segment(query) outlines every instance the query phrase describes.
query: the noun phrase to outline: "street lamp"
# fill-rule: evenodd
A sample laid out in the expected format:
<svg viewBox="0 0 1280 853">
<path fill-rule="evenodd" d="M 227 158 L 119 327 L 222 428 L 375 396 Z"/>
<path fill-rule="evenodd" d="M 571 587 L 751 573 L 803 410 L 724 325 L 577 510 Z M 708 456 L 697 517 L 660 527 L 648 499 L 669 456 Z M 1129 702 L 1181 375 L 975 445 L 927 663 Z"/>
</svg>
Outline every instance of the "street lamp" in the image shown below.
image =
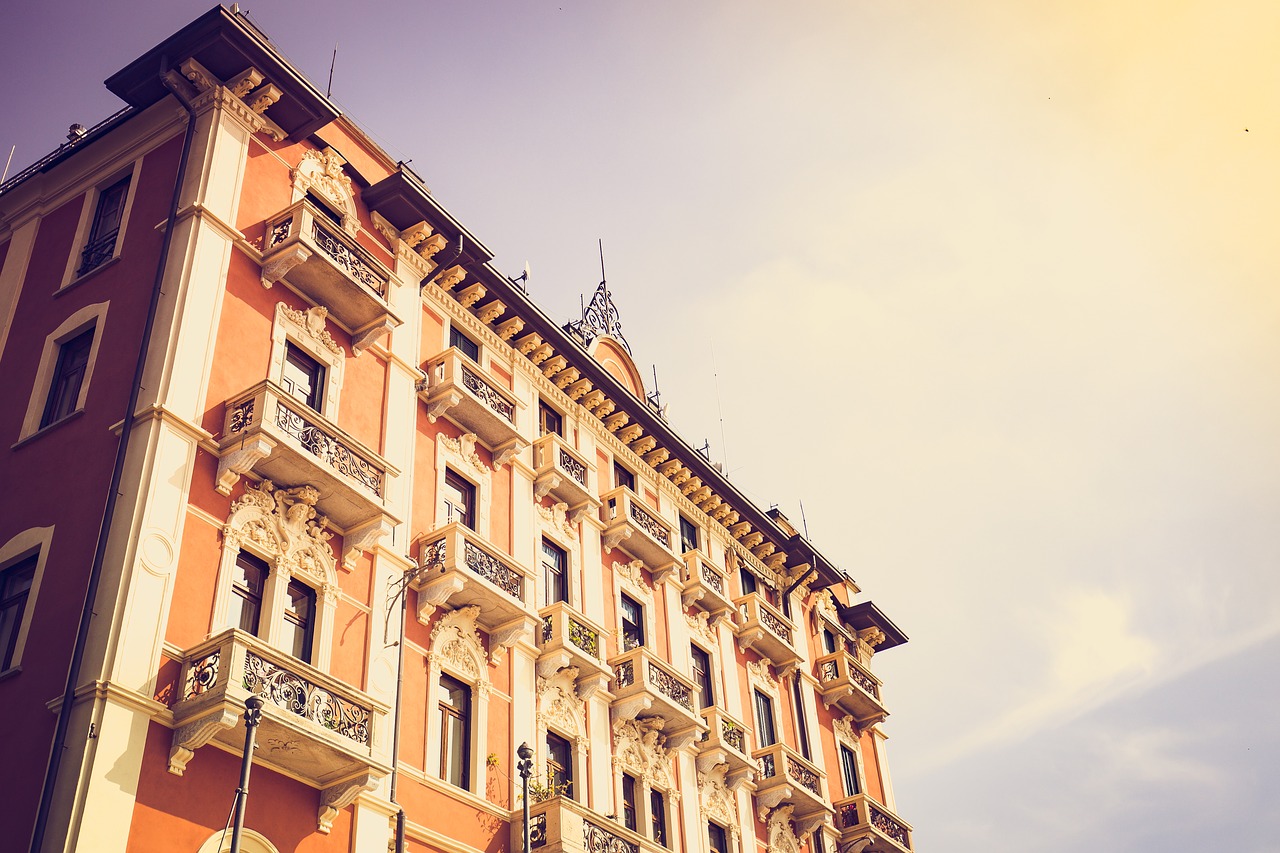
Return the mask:
<svg viewBox="0 0 1280 853">
<path fill-rule="evenodd" d="M 239 787 L 236 794 L 233 831 L 229 853 L 240 853 L 240 839 L 243 828 L 249 781 L 257 727 L 261 720 L 263 701 L 261 697 L 255 695 L 247 698 L 244 717 L 246 732 Z"/>
<path fill-rule="evenodd" d="M 519 759 L 517 766 L 518 772 L 522 779 L 523 843 L 523 853 L 531 853 L 529 802 L 529 781 L 533 764 L 533 751 L 525 741 L 518 747 L 517 752 Z"/>
</svg>

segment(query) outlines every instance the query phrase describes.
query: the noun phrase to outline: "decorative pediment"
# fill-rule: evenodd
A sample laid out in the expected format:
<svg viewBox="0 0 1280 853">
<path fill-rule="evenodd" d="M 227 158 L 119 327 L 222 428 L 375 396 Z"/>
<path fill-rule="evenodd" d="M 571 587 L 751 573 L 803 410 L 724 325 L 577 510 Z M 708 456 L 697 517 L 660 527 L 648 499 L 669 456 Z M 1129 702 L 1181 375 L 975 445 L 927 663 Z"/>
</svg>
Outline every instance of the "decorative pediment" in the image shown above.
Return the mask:
<svg viewBox="0 0 1280 853">
<path fill-rule="evenodd" d="M 476 624 L 480 609 L 478 605 L 468 605 L 448 612 L 436 623 L 431 633 L 431 663 L 433 668 L 448 668 L 468 680 L 480 684 L 483 688 L 488 686 L 487 657 Z"/>
<path fill-rule="evenodd" d="M 578 667 L 563 667 L 551 676 L 537 678 L 538 722 L 542 728 L 550 728 L 572 735 L 581 747 L 586 748 L 588 741 L 587 737 L 585 704 L 578 696 L 575 685 L 579 674 Z"/>
<path fill-rule="evenodd" d="M 747 667 L 749 677 L 766 685 L 773 690 L 778 690 L 778 680 L 770 673 L 769 665 L 762 660 L 753 660 L 748 662 Z"/>
<path fill-rule="evenodd" d="M 304 312 L 290 308 L 285 302 L 279 302 L 276 309 L 282 319 L 294 325 L 297 329 L 313 339 L 319 345 L 339 357 L 345 356 L 345 351 L 332 337 L 326 328 L 327 308 L 323 306 L 315 306 Z"/>
<path fill-rule="evenodd" d="M 713 644 L 717 643 L 717 637 L 715 629 L 711 627 L 710 620 L 710 615 L 705 611 L 700 611 L 695 615 L 687 613 L 684 616 L 686 622 L 692 632 L 698 636 Z"/>
<path fill-rule="evenodd" d="M 727 764 L 719 764 L 710 769 L 707 773 L 698 773 L 699 800 L 704 819 L 715 822 L 728 828 L 735 837 L 741 833 L 737 817 L 737 801 L 733 791 L 726 781 L 726 775 L 729 768 Z"/>
<path fill-rule="evenodd" d="M 614 562 L 613 567 L 616 574 L 642 596 L 651 599 L 653 595 L 653 588 L 644 578 L 643 571 L 644 563 L 640 560 L 634 560 L 627 563 Z"/>
<path fill-rule="evenodd" d="M 575 526 L 569 522 L 567 515 L 568 505 L 562 502 L 558 502 L 549 507 L 538 504 L 537 511 L 543 523 L 559 533 L 573 540 L 577 540 L 577 531 Z"/>
<path fill-rule="evenodd" d="M 442 445 L 455 453 L 464 460 L 480 474 L 486 476 L 492 473 L 492 469 L 487 466 L 476 451 L 477 436 L 472 433 L 465 433 L 457 439 L 452 438 L 446 435 L 440 434 L 438 439 Z"/>
<path fill-rule="evenodd" d="M 263 480 L 258 487 L 248 485 L 243 495 L 234 502 L 223 532 L 224 541 L 236 547 L 248 542 L 263 556 L 273 559 L 275 565 L 289 573 L 307 576 L 326 594 L 337 588 L 336 559 L 328 542 L 332 534 L 326 531 L 327 518 L 317 514 L 314 507 L 320 492 L 308 485 L 285 489 L 278 488 L 269 480 Z"/>
<path fill-rule="evenodd" d="M 855 719 L 852 715 L 847 715 L 833 720 L 833 732 L 837 739 L 846 741 L 849 746 L 856 746 L 859 740 L 859 731 Z"/>
<path fill-rule="evenodd" d="M 666 722 L 660 717 L 639 717 L 631 720 L 620 720 L 614 724 L 614 764 L 624 770 L 633 774 L 652 787 L 670 791 L 674 790 L 670 756 L 666 746 L 666 737 L 660 732 Z"/>
<path fill-rule="evenodd" d="M 359 229 L 358 213 L 354 200 L 354 190 L 351 180 L 343 171 L 346 161 L 336 150 L 330 147 L 321 152 L 312 150 L 305 151 L 298 166 L 291 171 L 293 186 L 294 200 L 304 197 L 309 190 L 336 207 L 342 215 L 342 228 L 353 236 Z"/>
</svg>

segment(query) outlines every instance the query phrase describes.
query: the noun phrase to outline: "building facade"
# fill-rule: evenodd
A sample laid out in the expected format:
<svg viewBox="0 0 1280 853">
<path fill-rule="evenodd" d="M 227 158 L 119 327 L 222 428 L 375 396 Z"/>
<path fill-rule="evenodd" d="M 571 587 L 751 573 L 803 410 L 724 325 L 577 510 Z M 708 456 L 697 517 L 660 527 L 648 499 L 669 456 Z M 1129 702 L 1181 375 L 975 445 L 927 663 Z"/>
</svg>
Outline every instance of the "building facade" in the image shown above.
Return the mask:
<svg viewBox="0 0 1280 853">
<path fill-rule="evenodd" d="M 649 401 L 603 283 L 580 319 L 566 325 L 549 319 L 408 168 L 389 159 L 240 15 L 217 7 L 106 80 L 126 106 L 0 187 L 0 368 L 7 405 L 0 407 L 0 479 L 9 485 L 0 519 L 0 746 L 10 783 L 0 808 L 14 850 L 223 850 L 245 744 L 245 699 L 263 696 L 242 850 L 386 852 L 402 812 L 404 850 L 467 853 L 520 849 L 523 837 L 519 744 L 532 747 L 530 845 L 550 853 L 911 851 L 911 828 L 897 813 L 885 757 L 884 705 L 871 658 L 907 638 L 778 512 L 759 509 L 672 430 Z"/>
</svg>

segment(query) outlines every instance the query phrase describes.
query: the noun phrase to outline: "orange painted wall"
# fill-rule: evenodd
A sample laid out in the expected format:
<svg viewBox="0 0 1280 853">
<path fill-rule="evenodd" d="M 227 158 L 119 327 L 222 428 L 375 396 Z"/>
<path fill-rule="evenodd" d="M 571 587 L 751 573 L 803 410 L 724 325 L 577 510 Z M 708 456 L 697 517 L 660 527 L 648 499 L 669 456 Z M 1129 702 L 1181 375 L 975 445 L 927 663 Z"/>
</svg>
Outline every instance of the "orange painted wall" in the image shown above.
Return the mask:
<svg viewBox="0 0 1280 853">
<path fill-rule="evenodd" d="M 215 628 L 212 624 L 212 610 L 218 570 L 222 550 L 221 529 L 210 524 L 204 517 L 189 512 L 186 518 L 175 580 L 171 612 L 175 617 L 168 620 L 165 639 L 179 648 L 188 649 L 202 641 Z"/>
<path fill-rule="evenodd" d="M 864 770 L 864 774 L 866 778 L 866 793 L 883 804 L 885 799 L 879 764 L 876 758 L 873 736 L 870 732 L 864 732 L 860 739 L 860 744 Z"/>
</svg>

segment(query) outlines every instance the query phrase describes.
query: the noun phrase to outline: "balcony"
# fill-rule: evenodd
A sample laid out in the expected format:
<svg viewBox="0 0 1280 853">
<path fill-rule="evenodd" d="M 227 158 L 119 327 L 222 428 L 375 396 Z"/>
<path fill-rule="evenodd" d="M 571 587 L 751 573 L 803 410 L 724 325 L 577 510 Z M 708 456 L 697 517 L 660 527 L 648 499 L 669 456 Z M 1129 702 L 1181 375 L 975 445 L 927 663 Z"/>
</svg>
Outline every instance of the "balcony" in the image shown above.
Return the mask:
<svg viewBox="0 0 1280 853">
<path fill-rule="evenodd" d="M 889 715 L 881 700 L 881 681 L 864 668 L 850 652 L 842 651 L 819 658 L 814 664 L 824 704 L 828 707 L 836 705 L 855 718 L 859 727 L 865 727 L 882 721 Z"/>
<path fill-rule="evenodd" d="M 603 630 L 564 602 L 558 602 L 543 608 L 539 613 L 542 619 L 542 628 L 540 636 L 540 652 L 536 666 L 538 676 L 548 677 L 564 667 L 573 666 L 579 669 L 577 684 L 580 697 L 585 700 L 607 685 L 614 672 L 603 660 Z"/>
<path fill-rule="evenodd" d="M 699 549 L 684 552 L 683 557 L 685 565 L 681 573 L 683 582 L 682 599 L 683 606 L 687 608 L 695 604 L 710 614 L 713 620 L 718 619 L 734 610 L 734 603 L 729 596 L 729 581 L 725 574 L 709 562 Z"/>
<path fill-rule="evenodd" d="M 731 788 L 736 786 L 758 770 L 758 763 L 749 754 L 749 736 L 745 726 L 716 705 L 702 709 L 701 714 L 709 727 L 700 740 L 697 761 L 698 769 L 704 773 L 719 764 L 727 764 L 726 781 Z"/>
<path fill-rule="evenodd" d="M 399 474 L 387 461 L 267 379 L 226 401 L 216 489 L 225 496 L 242 474 L 251 473 L 286 485 L 313 485 L 321 495 L 315 507 L 345 532 L 385 515 L 386 480 Z"/>
<path fill-rule="evenodd" d="M 666 721 L 663 730 L 669 749 L 678 749 L 690 743 L 706 726 L 694 707 L 695 685 L 692 680 L 680 674 L 645 647 L 637 647 L 608 661 L 614 672 L 612 712 L 614 721 L 632 719 L 640 715 L 661 717 Z"/>
<path fill-rule="evenodd" d="M 652 510 L 642 505 L 638 497 L 624 485 L 602 495 L 602 520 L 605 525 L 602 537 L 606 551 L 622 545 L 628 553 L 643 561 L 654 574 L 654 583 L 660 583 L 674 568 L 676 558 L 671 549 L 673 538 L 672 528 Z"/>
<path fill-rule="evenodd" d="M 495 661 L 500 658 L 499 648 L 508 648 L 520 639 L 533 640 L 534 630 L 541 621 L 530 603 L 533 592 L 533 580 L 527 568 L 491 546 L 479 534 L 454 521 L 429 534 L 420 546 L 417 572 L 410 585 L 417 592 L 419 620 L 426 624 L 437 607 L 446 605 L 456 608 L 472 605 L 479 607 L 476 622 L 489 636 L 490 656 Z"/>
<path fill-rule="evenodd" d="M 530 804 L 530 847 L 543 853 L 663 853 L 670 853 L 669 849 L 647 837 L 625 828 L 620 821 L 609 819 L 566 797 L 557 797 Z M 510 850 L 520 850 L 523 843 L 520 812 L 518 808 L 511 822 L 511 837 Z M 667 817 L 668 833 L 678 815 L 669 807 Z"/>
<path fill-rule="evenodd" d="M 790 802 L 794 807 L 793 816 L 798 834 L 803 835 L 820 825 L 832 811 L 824 790 L 825 772 L 783 743 L 776 743 L 754 751 L 753 756 L 759 763 L 755 795 L 760 806 L 771 809 L 784 802 Z"/>
<path fill-rule="evenodd" d="M 467 432 L 475 434 L 494 454 L 495 467 L 502 466 L 529 443 L 516 428 L 517 399 L 511 393 L 489 380 L 481 367 L 452 347 L 428 361 L 425 367 L 427 378 L 419 383 L 419 396 L 427 405 L 430 422 L 445 414 Z"/>
<path fill-rule="evenodd" d="M 313 302 L 328 308 L 329 314 L 352 332 L 353 348 L 357 355 L 374 340 L 403 322 L 388 307 L 388 288 L 392 277 L 390 271 L 311 203 L 299 200 L 266 222 L 266 245 L 262 257 L 262 283 L 267 287 L 284 278 Z"/>
<path fill-rule="evenodd" d="M 585 459 L 570 447 L 561 436 L 550 433 L 533 443 L 533 459 L 535 470 L 534 496 L 538 501 L 549 494 L 569 507 L 570 523 L 576 523 L 582 513 L 600 504 L 594 496 L 592 485 L 592 468 Z"/>
<path fill-rule="evenodd" d="M 234 754 L 242 754 L 245 737 L 242 721 L 246 698 L 256 694 L 265 700 L 258 730 L 255 760 L 322 790 L 319 826 L 325 833 L 339 810 L 390 772 L 386 746 L 388 708 L 357 689 L 323 673 L 243 631 L 227 629 L 187 651 L 183 657 L 179 700 L 172 706 L 173 730 L 168 770 L 181 776 L 199 747 L 216 740 Z"/>
<path fill-rule="evenodd" d="M 910 853 L 912 828 L 889 810 L 864 793 L 836 801 L 836 827 L 841 833 L 841 847 L 856 842 L 857 846 L 851 847 L 864 853 Z"/>
<path fill-rule="evenodd" d="M 761 593 L 749 593 L 732 600 L 740 615 L 736 632 L 739 646 L 744 650 L 751 649 L 770 660 L 780 671 L 785 672 L 796 666 L 801 660 L 794 647 L 795 628 L 777 609 L 765 601 Z"/>
</svg>

